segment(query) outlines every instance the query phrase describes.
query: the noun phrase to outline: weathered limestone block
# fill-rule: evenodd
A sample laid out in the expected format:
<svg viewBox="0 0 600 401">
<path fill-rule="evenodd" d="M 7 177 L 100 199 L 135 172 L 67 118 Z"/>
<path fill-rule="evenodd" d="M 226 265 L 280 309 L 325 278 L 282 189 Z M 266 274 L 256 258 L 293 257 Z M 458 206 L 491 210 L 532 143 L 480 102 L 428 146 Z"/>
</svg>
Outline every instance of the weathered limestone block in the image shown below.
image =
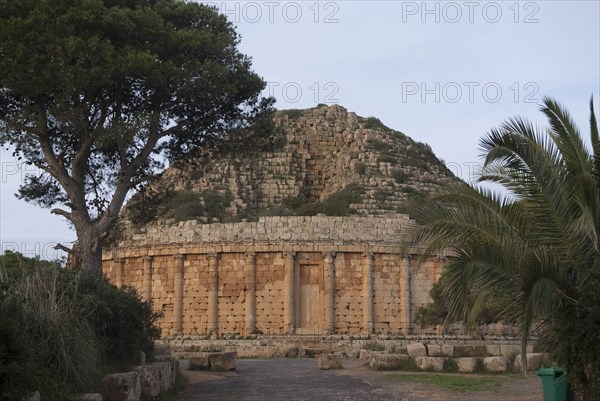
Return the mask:
<svg viewBox="0 0 600 401">
<path fill-rule="evenodd" d="M 453 357 L 484 357 L 487 355 L 487 351 L 486 346 L 482 345 L 454 345 Z"/>
<path fill-rule="evenodd" d="M 548 354 L 544 353 L 534 353 L 526 355 L 527 365 L 527 371 L 537 371 L 541 366 L 544 362 L 548 361 Z M 522 368 L 522 363 L 521 354 L 519 354 L 514 358 L 513 369 L 516 372 L 521 372 Z"/>
<path fill-rule="evenodd" d="M 376 353 L 371 354 L 371 359 L 369 365 L 372 369 L 379 370 L 398 370 L 403 369 L 406 365 L 410 357 L 407 355 L 392 354 Z"/>
<path fill-rule="evenodd" d="M 157 362 L 142 366 L 138 366 L 135 370 L 139 373 L 141 389 L 141 400 L 149 400 L 157 396 L 162 392 L 170 389 L 173 383 L 171 364 L 168 362 Z"/>
<path fill-rule="evenodd" d="M 425 345 L 422 343 L 413 343 L 407 345 L 407 351 L 410 356 L 414 358 L 414 357 L 421 356 L 425 356 L 427 355 L 427 351 Z"/>
<path fill-rule="evenodd" d="M 97 393 L 91 393 L 89 394 L 78 394 L 73 397 L 72 401 L 103 401 L 102 395 Z"/>
<path fill-rule="evenodd" d="M 500 354 L 505 357 L 510 358 L 512 358 L 517 355 L 521 353 L 521 346 L 517 344 L 513 345 L 501 345 L 500 348 Z M 533 347 L 533 346 L 528 345 L 526 349 L 527 353 L 527 354 L 532 353 L 534 352 Z"/>
<path fill-rule="evenodd" d="M 466 357 L 462 358 L 454 358 L 455 361 L 457 365 L 459 373 L 460 372 L 464 372 L 469 373 L 474 371 L 477 365 L 477 359 L 474 357 Z"/>
<path fill-rule="evenodd" d="M 371 360 L 371 356 L 373 355 L 374 351 L 365 349 L 360 349 L 359 354 L 359 360 L 363 360 L 368 362 L 367 363 Z"/>
<path fill-rule="evenodd" d="M 433 371 L 442 371 L 444 363 L 445 358 L 441 357 L 435 357 L 419 356 L 414 359 L 418 367 L 424 370 Z"/>
<path fill-rule="evenodd" d="M 441 348 L 441 352 L 442 356 L 452 357 L 454 352 L 454 346 L 452 345 L 442 345 Z"/>
<path fill-rule="evenodd" d="M 508 368 L 508 359 L 503 356 L 493 356 L 491 357 L 487 357 L 483 359 L 484 366 L 487 371 L 492 372 L 505 372 Z"/>
<path fill-rule="evenodd" d="M 497 356 L 502 355 L 501 352 L 501 346 L 499 345 L 486 345 L 486 351 L 488 356 Z"/>
<path fill-rule="evenodd" d="M 190 359 L 188 370 L 209 370 L 210 366 L 209 361 L 209 359 L 207 355 L 203 355 L 205 356 L 197 356 Z"/>
<path fill-rule="evenodd" d="M 209 358 L 210 370 L 217 371 L 228 371 L 236 369 L 237 353 L 235 352 L 221 352 L 223 353 L 209 354 Z"/>
<path fill-rule="evenodd" d="M 325 370 L 334 369 L 342 369 L 342 359 L 341 355 L 337 354 L 320 354 L 318 360 L 318 365 L 319 369 Z"/>
<path fill-rule="evenodd" d="M 179 361 L 176 357 L 169 355 L 157 355 L 156 358 L 157 362 L 167 362 L 170 364 L 171 374 L 170 376 L 171 380 L 169 388 L 171 388 L 174 386 L 179 370 Z"/>
<path fill-rule="evenodd" d="M 441 346 L 437 344 L 429 344 L 425 347 L 427 347 L 427 355 L 430 356 L 440 356 L 442 355 Z"/>
<path fill-rule="evenodd" d="M 121 373 L 108 375 L 104 377 L 103 382 L 103 393 L 102 393 L 104 401 L 139 401 L 141 394 L 141 389 L 140 378 L 138 372 L 128 372 L 126 373 Z"/>
</svg>

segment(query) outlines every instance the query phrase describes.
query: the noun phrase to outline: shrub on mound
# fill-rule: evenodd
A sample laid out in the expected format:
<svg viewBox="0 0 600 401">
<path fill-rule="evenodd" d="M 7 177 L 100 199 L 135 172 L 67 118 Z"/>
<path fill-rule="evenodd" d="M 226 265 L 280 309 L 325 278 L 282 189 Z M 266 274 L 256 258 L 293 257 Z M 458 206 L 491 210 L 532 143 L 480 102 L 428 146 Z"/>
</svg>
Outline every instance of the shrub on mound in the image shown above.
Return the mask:
<svg viewBox="0 0 600 401">
<path fill-rule="evenodd" d="M 63 400 L 73 393 L 98 391 L 101 376 L 110 370 L 121 369 L 135 363 L 140 350 L 152 355 L 153 341 L 161 334 L 155 324 L 158 315 L 152 312 L 150 305 L 140 299 L 133 288 L 119 289 L 104 279 L 93 278 L 89 273 L 63 269 L 56 263 L 25 257 L 17 253 L 8 252 L 0 257 L 0 373 L 0 400 L 22 399 L 37 389 L 44 400 Z"/>
</svg>

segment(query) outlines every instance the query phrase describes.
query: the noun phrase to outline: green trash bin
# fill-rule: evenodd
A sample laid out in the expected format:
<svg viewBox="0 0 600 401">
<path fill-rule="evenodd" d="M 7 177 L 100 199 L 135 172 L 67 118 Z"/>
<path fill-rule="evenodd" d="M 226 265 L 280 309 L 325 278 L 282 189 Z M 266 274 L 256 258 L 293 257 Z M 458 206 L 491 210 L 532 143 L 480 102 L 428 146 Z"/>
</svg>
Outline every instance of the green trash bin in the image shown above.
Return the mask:
<svg viewBox="0 0 600 401">
<path fill-rule="evenodd" d="M 567 392 L 568 382 L 565 376 L 564 370 L 559 368 L 545 368 L 537 371 L 537 375 L 541 378 L 542 382 L 544 397 L 544 401 L 567 401 Z"/>
</svg>

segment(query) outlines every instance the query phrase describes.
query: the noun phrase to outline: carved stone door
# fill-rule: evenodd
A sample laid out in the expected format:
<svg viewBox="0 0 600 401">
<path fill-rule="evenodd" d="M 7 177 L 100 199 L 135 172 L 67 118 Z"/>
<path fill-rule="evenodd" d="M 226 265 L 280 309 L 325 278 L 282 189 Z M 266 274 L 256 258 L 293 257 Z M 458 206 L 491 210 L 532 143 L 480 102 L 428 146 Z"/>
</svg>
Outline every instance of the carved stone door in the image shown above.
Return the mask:
<svg viewBox="0 0 600 401">
<path fill-rule="evenodd" d="M 322 270 L 320 265 L 299 265 L 298 284 L 297 334 L 320 334 L 320 322 L 321 310 L 320 289 Z"/>
</svg>

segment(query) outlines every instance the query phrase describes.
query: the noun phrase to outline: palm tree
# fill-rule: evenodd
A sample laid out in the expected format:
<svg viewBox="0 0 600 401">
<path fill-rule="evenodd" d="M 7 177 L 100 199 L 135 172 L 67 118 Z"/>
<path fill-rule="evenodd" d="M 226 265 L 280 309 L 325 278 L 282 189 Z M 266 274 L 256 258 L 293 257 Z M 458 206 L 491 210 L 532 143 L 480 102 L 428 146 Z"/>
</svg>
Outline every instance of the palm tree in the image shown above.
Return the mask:
<svg viewBox="0 0 600 401">
<path fill-rule="evenodd" d="M 522 358 L 525 366 L 525 345 L 535 325 L 541 346 L 547 349 L 556 361 L 566 368 L 579 400 L 597 399 L 600 394 L 600 141 L 592 99 L 590 103 L 590 145 L 586 143 L 567 111 L 553 99 L 545 98 L 541 110 L 548 118 L 549 126 L 543 133 L 525 119 L 517 117 L 508 120 L 481 139 L 484 163 L 477 182 L 499 184 L 505 191 L 496 191 L 480 186 L 459 186 L 433 198 L 419 213 L 420 227 L 415 231 L 414 240 L 429 252 L 445 249 L 453 251 L 441 279 L 445 301 L 452 316 L 471 324 L 482 309 L 491 304 L 502 311 L 502 316 L 518 321 L 522 344 Z"/>
</svg>

